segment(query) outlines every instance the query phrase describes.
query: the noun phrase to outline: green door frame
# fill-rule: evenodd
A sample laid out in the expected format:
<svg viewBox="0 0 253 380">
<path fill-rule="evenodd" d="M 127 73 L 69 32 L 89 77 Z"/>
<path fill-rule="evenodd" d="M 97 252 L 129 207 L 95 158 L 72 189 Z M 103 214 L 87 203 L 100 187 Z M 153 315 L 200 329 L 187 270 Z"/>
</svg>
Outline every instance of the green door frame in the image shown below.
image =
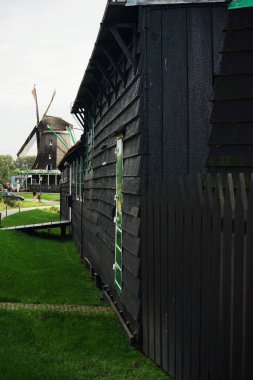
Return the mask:
<svg viewBox="0 0 253 380">
<path fill-rule="evenodd" d="M 122 290 L 122 205 L 123 195 L 122 191 L 123 185 L 123 134 L 117 136 L 116 149 L 116 209 L 116 216 L 115 225 L 116 223 L 115 232 L 115 253 L 114 274 L 114 282 L 116 291 L 119 295 Z"/>
</svg>

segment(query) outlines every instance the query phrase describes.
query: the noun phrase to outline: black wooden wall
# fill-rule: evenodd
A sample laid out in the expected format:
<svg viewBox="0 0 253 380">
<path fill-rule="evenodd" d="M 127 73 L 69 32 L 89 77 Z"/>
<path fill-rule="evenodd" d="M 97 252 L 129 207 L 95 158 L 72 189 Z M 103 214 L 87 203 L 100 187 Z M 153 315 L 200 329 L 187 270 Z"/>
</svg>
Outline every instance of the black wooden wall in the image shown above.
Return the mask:
<svg viewBox="0 0 253 380">
<path fill-rule="evenodd" d="M 223 43 L 223 30 L 226 20 L 227 11 L 225 4 L 182 5 L 180 6 L 156 7 L 143 7 L 144 22 L 146 30 L 146 55 L 144 60 L 146 75 L 146 100 L 144 104 L 146 111 L 146 147 L 147 151 L 146 172 L 149 177 L 173 183 L 173 178 L 181 174 L 191 174 L 204 172 L 209 149 L 207 144 L 210 132 L 209 120 L 212 106 L 211 101 L 213 81 L 213 76 L 219 72 L 220 53 Z"/>
<path fill-rule="evenodd" d="M 253 164 L 252 148 L 253 138 L 253 104 L 252 100 L 253 92 L 253 69 L 252 65 L 253 51 L 253 8 L 246 8 L 229 11 L 228 24 L 225 31 L 225 39 L 220 73 L 215 80 L 214 98 L 214 102 L 211 120 L 213 130 L 209 141 L 211 148 L 208 163 L 209 171 L 213 173 L 219 171 L 223 173 L 228 172 L 236 173 L 241 172 L 251 172 Z"/>
</svg>

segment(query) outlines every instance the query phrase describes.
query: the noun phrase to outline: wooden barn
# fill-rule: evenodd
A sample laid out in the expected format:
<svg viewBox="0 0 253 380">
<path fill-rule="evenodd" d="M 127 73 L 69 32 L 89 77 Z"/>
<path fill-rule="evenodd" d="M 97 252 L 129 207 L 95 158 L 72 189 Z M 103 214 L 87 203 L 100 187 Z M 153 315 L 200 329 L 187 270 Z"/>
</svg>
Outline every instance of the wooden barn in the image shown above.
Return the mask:
<svg viewBox="0 0 253 380">
<path fill-rule="evenodd" d="M 227 4 L 223 1 L 167 1 L 109 1 L 89 64 L 82 80 L 71 112 L 78 118 L 84 130 L 80 143 L 70 150 L 59 166 L 64 173 L 71 171 L 71 178 L 64 174 L 62 188 L 62 211 L 64 219 L 68 214 L 67 194 L 72 193 L 72 218 L 73 236 L 83 258 L 87 259 L 115 299 L 137 341 L 141 339 L 141 315 L 140 218 L 141 186 L 148 180 L 165 181 L 172 186 L 176 176 L 204 172 L 209 150 L 208 143 L 210 128 L 211 101 L 214 76 L 218 74 L 227 13 Z"/>
<path fill-rule="evenodd" d="M 96 43 L 73 105 L 72 111 L 84 129 L 81 139 L 64 157 L 59 167 L 62 172 L 61 210 L 63 219 L 70 217 L 72 221 L 73 237 L 82 257 L 92 268 L 94 276 L 117 307 L 129 333 L 148 355 L 177 379 L 234 379 L 233 375 L 210 375 L 209 360 L 197 360 L 190 364 L 194 354 L 183 344 L 185 327 L 190 320 L 187 315 L 182 319 L 182 313 L 186 306 L 192 311 L 191 320 L 197 320 L 202 312 L 201 306 L 197 311 L 186 302 L 193 299 L 190 287 L 185 287 L 171 297 L 174 310 L 174 326 L 179 315 L 176 335 L 168 344 L 168 328 L 170 314 L 157 311 L 161 306 L 161 293 L 170 273 L 156 268 L 163 263 L 160 252 L 161 242 L 156 236 L 167 236 L 161 220 L 156 224 L 155 206 L 148 211 L 143 205 L 147 201 L 145 189 L 149 183 L 157 183 L 156 192 L 149 195 L 154 202 L 161 201 L 160 187 L 166 186 L 167 192 L 173 192 L 179 176 L 213 173 L 252 172 L 252 119 L 251 78 L 253 9 L 228 11 L 226 1 L 190 0 L 128 0 L 124 1 L 108 1 Z M 180 215 L 182 223 L 186 224 L 183 214 L 190 220 L 207 220 L 202 207 L 198 219 L 187 214 L 187 207 Z M 184 270 L 180 263 L 173 280 L 179 274 L 183 285 L 187 282 L 182 271 L 189 269 L 183 260 Z M 183 252 L 188 248 L 183 235 L 177 235 L 178 243 L 182 242 Z M 201 319 L 203 333 L 212 331 Z M 197 341 L 196 347 L 202 354 L 203 348 Z M 193 241 L 193 252 L 198 248 Z M 153 221 L 151 230 L 146 226 Z M 202 251 L 208 247 L 200 244 Z M 164 205 L 160 204 L 160 216 Z M 189 346 L 192 339 L 187 336 Z M 160 284 L 156 289 L 155 281 Z M 199 294 L 202 286 L 199 282 Z M 164 220 L 168 223 L 169 215 Z"/>
</svg>

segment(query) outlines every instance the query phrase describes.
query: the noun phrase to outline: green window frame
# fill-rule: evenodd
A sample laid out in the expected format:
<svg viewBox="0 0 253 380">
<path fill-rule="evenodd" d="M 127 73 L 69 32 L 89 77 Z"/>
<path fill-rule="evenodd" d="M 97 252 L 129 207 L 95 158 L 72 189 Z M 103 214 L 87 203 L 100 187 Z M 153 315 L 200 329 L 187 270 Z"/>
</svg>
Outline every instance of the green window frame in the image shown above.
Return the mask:
<svg viewBox="0 0 253 380">
<path fill-rule="evenodd" d="M 114 283 L 116 291 L 120 296 L 122 289 L 122 211 L 123 191 L 122 193 L 123 187 L 123 135 L 119 135 L 117 138 L 116 147 L 116 203 L 115 238 L 115 251 L 114 274 Z"/>
</svg>

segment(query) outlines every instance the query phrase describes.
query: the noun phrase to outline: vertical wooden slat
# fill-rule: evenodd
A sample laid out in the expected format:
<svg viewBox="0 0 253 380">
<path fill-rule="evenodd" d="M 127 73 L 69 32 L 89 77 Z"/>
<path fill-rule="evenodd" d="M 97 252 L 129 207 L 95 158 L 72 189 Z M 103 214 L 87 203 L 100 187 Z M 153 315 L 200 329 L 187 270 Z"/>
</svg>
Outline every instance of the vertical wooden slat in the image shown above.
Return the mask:
<svg viewBox="0 0 253 380">
<path fill-rule="evenodd" d="M 220 369 L 221 361 L 220 363 L 221 354 L 220 356 L 221 338 L 220 320 L 221 316 L 220 314 L 221 300 L 221 266 L 222 262 L 221 257 L 221 235 L 222 227 L 221 223 L 222 221 L 224 200 L 221 175 L 217 174 L 217 178 L 216 187 L 214 195 L 212 209 L 213 209 L 212 218 L 212 234 L 211 238 L 212 242 L 211 251 L 210 274 L 210 283 L 211 287 L 210 296 L 210 319 L 209 342 L 210 347 L 209 354 L 209 368 L 210 380 L 218 380 L 220 378 Z"/>
<path fill-rule="evenodd" d="M 183 206 L 184 208 L 184 264 L 183 272 L 184 282 L 184 295 L 183 299 L 184 301 L 183 336 L 183 379 L 188 380 L 190 379 L 191 351 L 191 314 L 192 284 L 191 270 L 192 254 L 191 246 L 192 232 L 192 206 L 189 188 L 189 177 L 186 177 L 184 184 Z"/>
<path fill-rule="evenodd" d="M 175 377 L 176 371 L 176 365 L 175 361 L 176 353 L 176 295 L 176 203 L 175 194 L 171 192 L 169 195 L 168 208 L 168 265 L 167 269 L 168 273 L 168 323 L 169 363 L 169 372 L 173 378 Z"/>
<path fill-rule="evenodd" d="M 208 342 L 209 332 L 209 314 L 210 308 L 209 304 L 210 300 L 210 266 L 211 244 L 211 216 L 212 194 L 212 188 L 209 175 L 207 175 L 205 186 L 203 205 L 202 236 L 203 236 L 202 243 L 201 273 L 201 330 L 200 353 L 200 379 L 204 380 L 208 379 L 208 366 L 209 346 Z"/>
<path fill-rule="evenodd" d="M 147 202 L 148 208 L 147 212 L 148 220 L 148 290 L 149 300 L 148 304 L 149 326 L 148 330 L 149 338 L 149 356 L 153 359 L 155 359 L 155 349 L 154 351 L 155 343 L 155 328 L 154 323 L 155 325 L 154 308 L 154 288 L 155 284 L 154 279 L 154 197 L 153 199 L 154 193 L 153 188 L 150 184 L 148 190 Z"/>
<path fill-rule="evenodd" d="M 168 227 L 168 194 L 165 187 L 163 187 L 161 193 L 161 328 L 162 350 L 162 368 L 168 371 L 169 367 L 168 358 L 168 304 L 168 268 L 168 233 L 167 235 Z"/>
<path fill-rule="evenodd" d="M 252 303 L 253 295 L 253 175 L 252 173 L 250 183 L 250 188 L 248 200 L 247 227 L 247 247 L 245 260 L 244 267 L 244 304 L 243 308 L 244 312 L 243 335 L 243 339 L 244 343 L 243 348 L 243 368 L 242 379 L 247 380 L 251 380 L 253 371 L 253 362 L 252 358 L 253 346 L 253 301 Z"/>
<path fill-rule="evenodd" d="M 244 222 L 247 206 L 247 201 L 244 178 L 243 174 L 239 174 L 238 189 L 237 189 L 235 209 L 234 246 L 234 250 L 232 266 L 233 276 L 232 283 L 233 281 L 233 321 L 232 344 L 232 379 L 237 380 L 241 378 L 242 368 L 242 330 L 243 318 L 242 320 L 243 312 L 243 280 L 244 258 Z"/>
<path fill-rule="evenodd" d="M 160 236 L 161 228 L 161 191 L 159 187 L 155 185 L 154 190 L 154 253 L 153 251 L 154 259 L 154 309 L 155 321 L 154 319 L 155 327 L 155 362 L 159 365 L 161 365 L 161 234 Z"/>
<path fill-rule="evenodd" d="M 180 184 L 180 190 L 177 195 L 176 210 L 176 269 L 176 309 L 176 372 L 175 376 L 177 380 L 183 379 L 183 321 L 184 309 L 183 311 L 184 301 L 183 297 L 184 295 L 184 280 L 183 276 L 184 262 L 184 243 L 183 239 L 184 235 L 184 227 L 183 202 L 183 187 L 181 182 Z"/>
<path fill-rule="evenodd" d="M 191 350 L 191 380 L 199 380 L 200 362 L 200 311 L 201 289 L 201 258 L 202 236 L 202 209 L 203 203 L 202 182 L 200 176 L 196 176 L 196 177 L 193 181 L 191 188 L 192 206 L 194 211 L 193 216 L 192 241 L 192 264 L 191 268 L 192 274 L 192 327 Z"/>
<path fill-rule="evenodd" d="M 143 185 L 142 190 L 141 218 L 141 230 L 142 252 L 142 272 L 141 270 L 142 276 L 142 326 L 143 344 L 143 352 L 148 355 L 148 303 L 149 298 L 148 287 L 148 271 L 149 273 L 148 264 L 148 248 L 147 241 L 148 237 L 147 210 L 147 189 L 146 185 Z"/>
<path fill-rule="evenodd" d="M 221 308 L 221 329 L 222 333 L 221 358 L 222 365 L 221 372 L 221 378 L 229 380 L 231 379 L 231 292 L 232 280 L 231 259 L 233 246 L 232 242 L 233 236 L 233 226 L 234 208 L 235 204 L 233 186 L 232 175 L 228 173 L 227 177 L 224 206 L 223 231 L 223 244 L 222 267 L 222 285 Z"/>
</svg>

